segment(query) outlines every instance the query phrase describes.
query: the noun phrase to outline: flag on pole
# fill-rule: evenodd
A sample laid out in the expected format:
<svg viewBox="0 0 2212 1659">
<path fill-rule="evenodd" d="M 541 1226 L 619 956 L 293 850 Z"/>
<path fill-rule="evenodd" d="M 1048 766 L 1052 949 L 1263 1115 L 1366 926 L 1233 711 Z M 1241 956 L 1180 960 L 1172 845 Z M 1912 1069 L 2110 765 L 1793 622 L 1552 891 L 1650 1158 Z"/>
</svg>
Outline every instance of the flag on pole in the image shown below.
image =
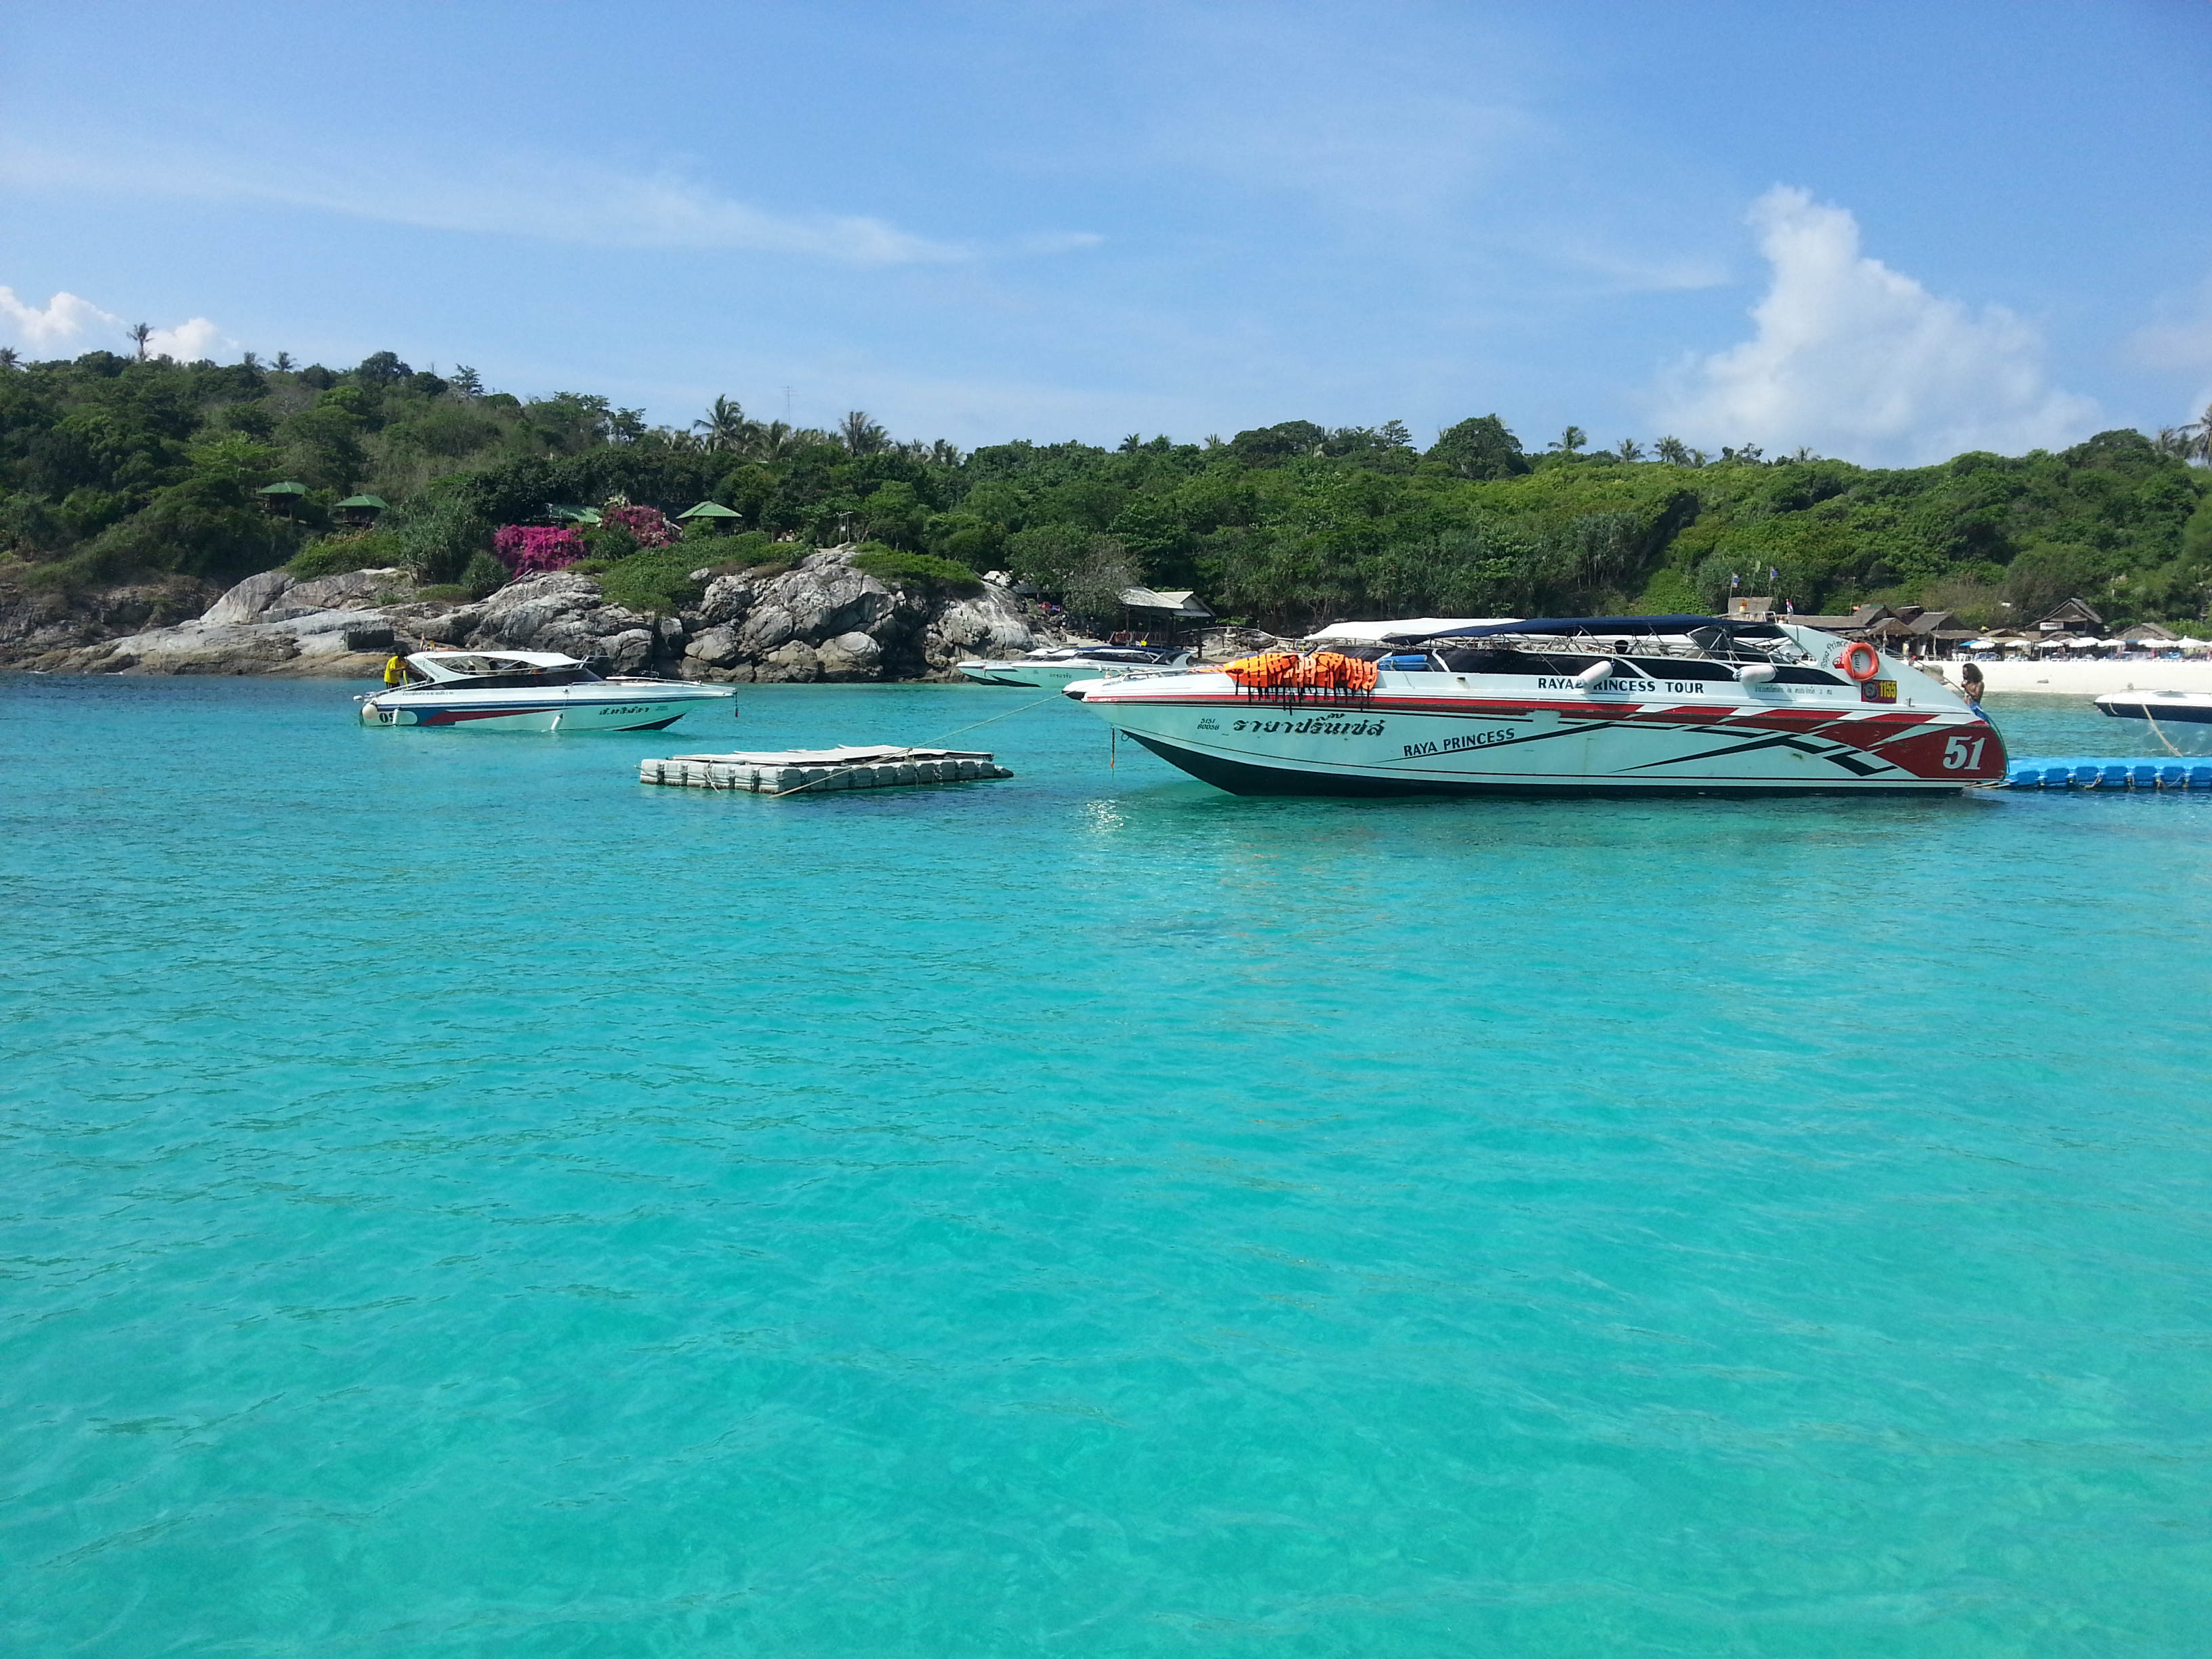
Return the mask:
<svg viewBox="0 0 2212 1659">
<path fill-rule="evenodd" d="M 1778 581 L 1778 568 L 1770 566 L 1770 580 Z"/>
<path fill-rule="evenodd" d="M 1741 586 L 1741 579 L 1740 573 L 1731 573 L 1730 586 L 1732 589 Z"/>
</svg>

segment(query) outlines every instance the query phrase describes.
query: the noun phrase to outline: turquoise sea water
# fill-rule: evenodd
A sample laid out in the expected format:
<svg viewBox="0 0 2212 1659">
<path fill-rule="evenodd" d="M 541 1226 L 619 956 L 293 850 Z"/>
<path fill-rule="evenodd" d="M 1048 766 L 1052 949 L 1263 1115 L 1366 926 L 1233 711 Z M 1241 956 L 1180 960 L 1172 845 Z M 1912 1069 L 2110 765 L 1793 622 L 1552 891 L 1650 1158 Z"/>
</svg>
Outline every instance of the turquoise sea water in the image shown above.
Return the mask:
<svg viewBox="0 0 2212 1659">
<path fill-rule="evenodd" d="M 1288 1655 L 2200 1656 L 2212 1626 L 2212 798 L 1996 794 L 1945 802 L 1245 802 L 1182 778 L 1055 698 L 969 735 L 1017 769 L 1011 782 L 780 801 L 638 787 L 636 757 L 734 745 L 722 720 L 627 738 L 362 730 L 330 684 L 14 678 L 0 683 L 0 859 L 9 941 L 0 990 L 0 1652 L 35 1656 Z M 1024 702 L 1012 690 L 749 690 L 736 732 L 746 746 L 931 737 Z M 2110 739 L 2087 704 L 1996 704 L 2015 753 L 2103 752 Z"/>
</svg>

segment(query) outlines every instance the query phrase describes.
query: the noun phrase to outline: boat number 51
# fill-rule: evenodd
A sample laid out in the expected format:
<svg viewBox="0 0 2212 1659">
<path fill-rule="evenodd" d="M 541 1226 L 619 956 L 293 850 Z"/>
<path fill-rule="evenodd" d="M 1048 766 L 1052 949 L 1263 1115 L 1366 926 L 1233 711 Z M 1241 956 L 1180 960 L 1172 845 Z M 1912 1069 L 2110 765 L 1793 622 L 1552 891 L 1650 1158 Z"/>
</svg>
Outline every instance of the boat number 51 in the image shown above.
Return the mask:
<svg viewBox="0 0 2212 1659">
<path fill-rule="evenodd" d="M 1946 769 L 1975 769 L 1979 768 L 1985 739 L 1954 737 L 1946 741 L 1942 763 Z"/>
</svg>

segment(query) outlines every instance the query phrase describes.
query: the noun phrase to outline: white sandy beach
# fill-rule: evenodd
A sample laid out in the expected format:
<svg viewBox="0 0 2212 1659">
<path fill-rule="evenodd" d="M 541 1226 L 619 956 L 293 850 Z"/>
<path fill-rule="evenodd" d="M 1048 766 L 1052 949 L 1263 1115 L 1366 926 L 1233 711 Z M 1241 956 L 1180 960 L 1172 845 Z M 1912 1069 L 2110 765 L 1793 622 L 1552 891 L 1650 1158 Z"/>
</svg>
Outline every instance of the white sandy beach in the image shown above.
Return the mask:
<svg viewBox="0 0 2212 1659">
<path fill-rule="evenodd" d="M 1987 661 L 1977 663 L 1988 691 L 2086 696 L 2129 690 L 2212 691 L 2212 660 L 2087 660 L 2053 661 Z M 1920 665 L 1956 686 L 1965 664 L 1958 660 Z"/>
</svg>

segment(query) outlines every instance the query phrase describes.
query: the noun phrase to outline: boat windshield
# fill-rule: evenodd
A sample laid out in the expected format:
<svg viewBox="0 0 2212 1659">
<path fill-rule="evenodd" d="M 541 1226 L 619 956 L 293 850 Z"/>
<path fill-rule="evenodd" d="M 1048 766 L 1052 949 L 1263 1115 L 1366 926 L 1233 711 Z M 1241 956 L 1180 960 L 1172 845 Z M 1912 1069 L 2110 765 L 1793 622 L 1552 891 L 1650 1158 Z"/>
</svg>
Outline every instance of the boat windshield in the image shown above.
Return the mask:
<svg viewBox="0 0 2212 1659">
<path fill-rule="evenodd" d="M 593 682 L 602 678 L 582 662 L 539 663 L 516 657 L 474 653 L 465 655 L 441 655 L 427 659 L 427 665 L 441 683 L 463 681 L 476 688 L 530 687 Z"/>
</svg>

